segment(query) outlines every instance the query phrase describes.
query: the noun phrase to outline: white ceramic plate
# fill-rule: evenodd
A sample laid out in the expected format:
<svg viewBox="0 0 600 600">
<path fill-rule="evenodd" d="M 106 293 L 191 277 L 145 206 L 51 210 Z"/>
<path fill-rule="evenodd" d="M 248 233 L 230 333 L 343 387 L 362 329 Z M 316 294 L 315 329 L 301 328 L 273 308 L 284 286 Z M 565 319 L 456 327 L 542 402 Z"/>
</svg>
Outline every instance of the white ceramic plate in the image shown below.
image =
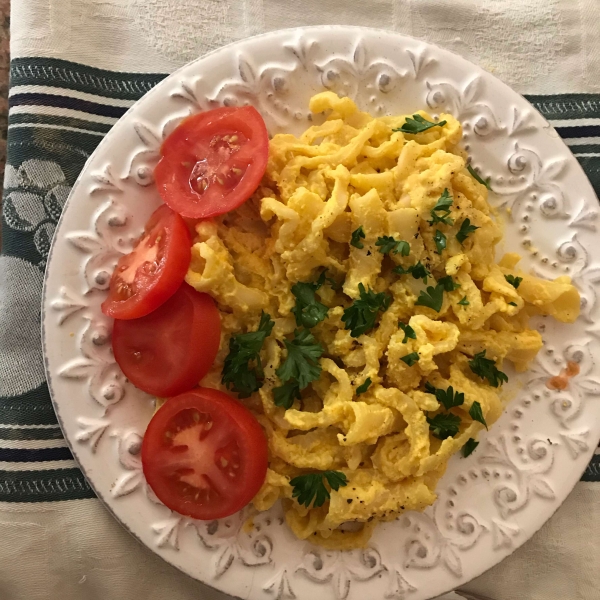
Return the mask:
<svg viewBox="0 0 600 600">
<path fill-rule="evenodd" d="M 232 595 L 250 599 L 337 598 L 377 598 L 422 600 L 455 588 L 494 565 L 528 539 L 557 509 L 582 474 L 600 435 L 600 415 L 593 397 L 600 393 L 600 370 L 593 357 L 599 355 L 598 303 L 594 284 L 600 277 L 600 255 L 596 231 L 597 199 L 580 166 L 544 118 L 526 101 L 494 77 L 457 56 L 429 44 L 389 32 L 349 27 L 318 27 L 270 33 L 230 45 L 182 68 L 153 89 L 116 124 L 89 160 L 69 198 L 55 235 L 47 270 L 43 303 L 43 330 L 48 382 L 65 435 L 93 488 L 120 522 L 147 546 L 186 573 Z M 271 132 L 301 132 L 309 125 L 308 98 L 325 87 L 350 96 L 372 114 L 409 113 L 424 107 L 433 113 L 450 112 L 464 123 L 466 148 L 483 176 L 492 178 L 492 203 L 512 209 L 506 227 L 505 249 L 522 251 L 526 267 L 545 278 L 569 273 L 582 295 L 582 315 L 575 325 L 565 326 L 540 318 L 536 323 L 546 342 L 530 372 L 512 377 L 506 392 L 514 396 L 501 420 L 482 436 L 478 450 L 466 460 L 455 455 L 438 487 L 438 502 L 424 513 L 408 513 L 395 522 L 378 527 L 367 550 L 344 553 L 326 551 L 294 538 L 283 522 L 279 507 L 254 519 L 257 526 L 250 535 L 242 531 L 243 514 L 210 524 L 182 518 L 159 503 L 144 482 L 139 457 L 140 441 L 152 413 L 151 400 L 128 384 L 114 362 L 110 346 L 111 321 L 99 309 L 118 255 L 127 251 L 160 200 L 151 180 L 160 142 L 183 116 L 222 104 L 251 103 L 261 111 Z M 579 362 L 581 373 L 564 392 L 551 392 L 544 383 L 569 361 Z"/>
</svg>

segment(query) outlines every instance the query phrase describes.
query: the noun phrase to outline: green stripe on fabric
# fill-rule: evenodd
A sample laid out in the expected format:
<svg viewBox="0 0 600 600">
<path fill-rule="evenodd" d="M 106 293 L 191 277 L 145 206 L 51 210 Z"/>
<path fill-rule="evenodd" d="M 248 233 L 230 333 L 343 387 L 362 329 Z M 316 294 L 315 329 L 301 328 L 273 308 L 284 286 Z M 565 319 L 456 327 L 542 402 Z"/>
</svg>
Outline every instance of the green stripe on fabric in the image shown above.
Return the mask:
<svg viewBox="0 0 600 600">
<path fill-rule="evenodd" d="M 63 439 L 62 430 L 58 427 L 44 428 L 35 427 L 29 428 L 16 428 L 0 427 L 0 440 L 16 440 L 20 441 L 27 440 L 48 440 Z"/>
<path fill-rule="evenodd" d="M 600 156 L 595 157 L 575 156 L 583 168 L 593 187 L 597 196 L 600 197 Z"/>
<path fill-rule="evenodd" d="M 60 469 L 32 471 L 0 471 L 0 502 L 45 502 L 94 498 L 95 496 L 89 484 L 79 469 L 72 468 L 68 469 Z"/>
<path fill-rule="evenodd" d="M 167 76 L 164 74 L 121 73 L 99 69 L 68 61 L 49 58 L 32 57 L 27 58 L 15 58 L 11 61 L 10 70 L 10 86 L 31 85 L 46 85 L 119 99 L 130 100 L 137 100 Z"/>
<path fill-rule="evenodd" d="M 112 125 L 105 124 L 79 119 L 59 116 L 36 114 L 20 113 L 9 116 L 8 123 L 9 129 L 12 125 L 25 124 L 47 124 L 62 127 L 69 127 L 98 132 L 106 134 L 112 127 Z"/>
<path fill-rule="evenodd" d="M 0 398 L 0 423 L 4 425 L 59 425 L 51 401 L 47 385 L 44 381 L 42 385 L 35 389 L 29 391 L 22 395 L 6 398 Z"/>
<path fill-rule="evenodd" d="M 575 145 L 570 145 L 569 148 L 575 155 L 582 153 L 600 153 L 600 144 L 591 144 L 587 145 L 583 144 L 579 144 Z"/>
<path fill-rule="evenodd" d="M 594 118 L 600 118 L 600 94 L 557 94 L 555 95 L 526 95 L 525 97 L 529 102 L 549 120 L 573 119 Z"/>
</svg>

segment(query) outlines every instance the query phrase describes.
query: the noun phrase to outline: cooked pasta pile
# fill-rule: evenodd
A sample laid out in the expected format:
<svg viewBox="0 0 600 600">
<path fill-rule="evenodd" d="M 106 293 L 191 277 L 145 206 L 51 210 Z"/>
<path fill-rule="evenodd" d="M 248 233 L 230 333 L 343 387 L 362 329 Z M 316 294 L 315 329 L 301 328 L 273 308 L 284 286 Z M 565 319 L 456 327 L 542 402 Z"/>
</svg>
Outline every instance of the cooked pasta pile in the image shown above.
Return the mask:
<svg viewBox="0 0 600 600">
<path fill-rule="evenodd" d="M 252 199 L 233 212 L 199 223 L 186 282 L 217 300 L 222 320 L 222 341 L 215 365 L 200 385 L 230 391 L 221 379 L 232 336 L 257 330 L 264 310 L 274 324 L 260 351 L 259 388 L 242 401 L 255 413 L 268 435 L 270 465 L 264 485 L 253 501 L 257 510 L 266 510 L 282 498 L 288 525 L 297 536 L 331 548 L 348 549 L 365 545 L 378 521 L 390 521 L 406 510 L 422 510 L 436 500 L 435 488 L 451 456 L 466 446 L 473 448 L 479 432 L 496 421 L 502 412 L 502 359 L 510 360 L 518 372 L 526 369 L 543 344 L 539 333 L 527 327 L 531 314 L 547 314 L 570 323 L 579 315 L 579 295 L 566 276 L 547 282 L 520 271 L 516 253 L 495 261 L 495 247 L 503 236 L 487 200 L 488 190 L 467 168 L 460 123 L 450 115 L 441 115 L 438 123 L 423 111 L 418 116 L 436 125 L 414 135 L 400 130 L 411 116 L 375 118 L 359 110 L 351 100 L 326 91 L 311 98 L 310 110 L 327 116 L 322 124 L 309 127 L 299 138 L 283 133 L 272 138 L 266 176 Z M 287 384 L 298 386 L 284 402 L 274 391 L 283 386 L 281 367 L 290 351 L 290 341 L 308 331 L 323 351 L 312 363 L 318 377 L 307 383 L 291 378 Z M 300 475 L 329 471 L 343 473 L 347 485 L 325 486 L 331 497 L 320 506 L 301 504 L 290 481 Z M 315 302 L 326 308 L 312 323 L 298 318 L 298 283 L 310 283 Z"/>
</svg>

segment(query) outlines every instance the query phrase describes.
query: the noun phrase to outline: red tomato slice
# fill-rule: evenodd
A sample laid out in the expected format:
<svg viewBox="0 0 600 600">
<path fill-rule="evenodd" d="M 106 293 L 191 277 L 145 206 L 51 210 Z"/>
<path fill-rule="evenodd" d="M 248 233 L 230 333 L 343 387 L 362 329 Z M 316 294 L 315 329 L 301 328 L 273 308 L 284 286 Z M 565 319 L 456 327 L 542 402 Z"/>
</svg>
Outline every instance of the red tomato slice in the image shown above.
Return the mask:
<svg viewBox="0 0 600 600">
<path fill-rule="evenodd" d="M 160 500 L 170 509 L 195 519 L 210 520 L 226 517 L 236 512 L 248 504 L 260 489 L 265 479 L 268 463 L 268 453 L 266 436 L 257 420 L 246 407 L 223 392 L 207 388 L 197 388 L 168 400 L 153 416 L 144 435 L 141 454 L 144 474 L 148 483 Z"/>
<path fill-rule="evenodd" d="M 155 311 L 138 319 L 115 321 L 112 336 L 112 345 L 115 358 L 125 375 L 136 387 L 156 396 L 166 397 L 182 393 L 196 386 L 212 365 L 220 345 L 220 315 L 213 299 L 207 294 L 197 292 L 184 282 L 174 295 Z"/>
<path fill-rule="evenodd" d="M 151 216 L 145 227 L 144 233 L 132 251 L 119 259 L 110 281 L 108 298 L 101 304 L 103 313 L 116 319 L 134 319 L 147 315 L 161 305 L 177 291 L 183 281 L 191 260 L 191 238 L 187 225 L 180 216 L 165 205 L 161 205 Z"/>
<path fill-rule="evenodd" d="M 187 117 L 168 137 L 160 148 L 162 157 L 154 171 L 157 188 L 165 203 L 184 217 L 197 218 L 209 218 L 233 210 L 246 201 L 258 186 L 265 171 L 268 155 L 268 134 L 264 121 L 256 109 L 248 106 L 240 108 L 222 108 Z"/>
</svg>

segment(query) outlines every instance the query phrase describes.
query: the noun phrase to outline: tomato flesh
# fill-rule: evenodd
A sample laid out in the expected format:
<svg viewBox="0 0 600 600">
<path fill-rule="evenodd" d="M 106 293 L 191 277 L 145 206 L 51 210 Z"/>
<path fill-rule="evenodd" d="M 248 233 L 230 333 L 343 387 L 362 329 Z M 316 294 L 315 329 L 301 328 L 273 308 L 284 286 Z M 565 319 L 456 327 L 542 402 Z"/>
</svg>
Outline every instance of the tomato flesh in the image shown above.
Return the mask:
<svg viewBox="0 0 600 600">
<path fill-rule="evenodd" d="M 268 464 L 267 439 L 257 420 L 247 408 L 227 394 L 210 388 L 196 388 L 188 392 L 169 399 L 154 415 L 145 433 L 142 446 L 142 465 L 147 482 L 161 501 L 172 510 L 196 519 L 209 520 L 226 517 L 238 511 L 250 502 L 264 482 Z"/>
<path fill-rule="evenodd" d="M 171 298 L 152 313 L 138 319 L 115 320 L 112 336 L 113 353 L 117 362 L 128 379 L 138 388 L 151 394 L 162 397 L 176 395 L 195 387 L 212 365 L 220 345 L 220 316 L 214 301 L 208 294 L 199 293 L 184 282 Z"/>
<path fill-rule="evenodd" d="M 133 319 L 145 316 L 161 305 L 176 292 L 185 277 L 191 258 L 191 238 L 187 225 L 180 216 L 165 205 L 161 205 L 152 215 L 147 223 L 143 234 L 131 252 L 119 259 L 110 281 L 108 298 L 101 304 L 102 311 L 108 316 L 118 319 Z"/>
<path fill-rule="evenodd" d="M 232 210 L 245 202 L 256 189 L 265 171 L 268 155 L 268 134 L 262 117 L 252 106 L 238 108 L 221 108 L 188 117 L 175 129 L 162 145 L 161 158 L 154 172 L 157 188 L 166 204 L 185 218 L 209 218 Z"/>
</svg>

